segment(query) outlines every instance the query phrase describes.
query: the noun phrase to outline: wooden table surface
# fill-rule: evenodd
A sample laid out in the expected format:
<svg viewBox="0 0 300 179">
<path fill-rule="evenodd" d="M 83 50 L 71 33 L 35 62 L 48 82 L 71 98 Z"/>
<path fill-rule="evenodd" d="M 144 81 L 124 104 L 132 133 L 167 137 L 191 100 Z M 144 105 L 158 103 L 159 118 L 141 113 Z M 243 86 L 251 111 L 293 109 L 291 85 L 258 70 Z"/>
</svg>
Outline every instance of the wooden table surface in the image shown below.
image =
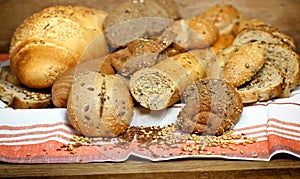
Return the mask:
<svg viewBox="0 0 300 179">
<path fill-rule="evenodd" d="M 160 162 L 153 162 L 131 158 L 124 162 L 87 163 L 77 164 L 14 164 L 0 163 L 0 177 L 26 177 L 49 178 L 92 178 L 96 177 L 103 178 L 172 178 L 240 178 L 282 178 L 286 179 L 293 178 L 300 178 L 300 159 L 286 154 L 282 154 L 275 156 L 270 162 L 262 161 L 243 161 L 233 160 L 211 159 L 185 159 Z"/>
</svg>

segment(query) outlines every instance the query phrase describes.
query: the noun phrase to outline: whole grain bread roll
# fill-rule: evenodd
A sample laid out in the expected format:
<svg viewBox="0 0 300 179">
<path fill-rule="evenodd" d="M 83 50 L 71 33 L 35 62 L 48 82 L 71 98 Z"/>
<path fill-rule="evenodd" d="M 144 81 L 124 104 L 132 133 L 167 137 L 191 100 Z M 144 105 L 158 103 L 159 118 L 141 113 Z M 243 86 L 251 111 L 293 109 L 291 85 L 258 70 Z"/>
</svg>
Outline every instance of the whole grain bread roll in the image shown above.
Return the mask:
<svg viewBox="0 0 300 179">
<path fill-rule="evenodd" d="M 218 39 L 219 35 L 219 31 L 217 27 L 211 22 L 201 18 L 197 17 L 189 17 L 191 18 L 177 20 L 173 23 L 167 28 L 166 29 L 164 33 L 177 34 L 177 36 L 174 42 L 176 44 L 187 50 L 198 49 L 210 46 L 211 45 Z"/>
<path fill-rule="evenodd" d="M 11 68 L 21 82 L 26 86 L 33 88 L 46 88 L 51 87 L 56 78 L 69 68 L 76 65 L 80 58 L 95 57 L 108 52 L 107 46 L 103 32 L 103 22 L 107 15 L 105 11 L 90 8 L 70 6 L 54 6 L 42 10 L 28 17 L 16 30 L 11 40 L 10 51 Z"/>
<path fill-rule="evenodd" d="M 115 137 L 126 131 L 126 130 L 130 124 L 133 114 L 134 107 L 132 99 L 128 89 L 123 79 L 115 75 L 107 75 L 96 72 L 87 72 L 81 74 L 75 78 L 68 98 L 67 109 L 67 113 L 70 120 L 75 129 L 77 130 L 85 136 L 92 137 Z"/>
<path fill-rule="evenodd" d="M 183 98 L 185 102 L 185 105 L 179 113 L 177 117 L 178 123 L 182 130 L 186 132 L 194 133 L 198 134 L 221 135 L 227 130 L 233 127 L 239 119 L 243 110 L 243 104 L 240 96 L 236 91 L 234 86 L 221 79 L 200 79 L 187 87 L 183 93 Z"/>
<path fill-rule="evenodd" d="M 105 35 L 106 39 L 112 47 L 117 48 L 121 46 L 125 46 L 129 42 L 139 38 L 148 38 L 155 37 L 163 32 L 166 27 L 176 19 L 180 17 L 176 1 L 172 0 L 126 0 L 117 7 L 110 11 L 104 23 Z"/>
<path fill-rule="evenodd" d="M 70 91 L 73 83 L 73 79 L 77 76 L 81 74 L 86 72 L 91 71 L 99 72 L 104 74 L 111 75 L 115 74 L 114 70 L 111 65 L 111 63 L 108 58 L 103 57 L 102 58 L 98 58 L 90 60 L 85 61 L 80 63 L 74 67 L 72 67 L 65 71 L 62 75 L 57 78 L 52 86 L 51 91 L 52 97 L 52 101 L 55 107 L 62 108 L 66 108 L 67 106 L 67 102 L 69 94 Z"/>
<path fill-rule="evenodd" d="M 144 107 L 153 110 L 159 110 L 164 109 L 170 106 L 181 99 L 180 96 L 183 91 L 187 85 L 191 84 L 195 81 L 205 76 L 204 70 L 200 63 L 198 62 L 198 58 L 205 58 L 203 57 L 195 57 L 192 53 L 186 52 L 174 56 L 164 60 L 160 62 L 152 67 L 140 70 L 133 74 L 130 80 L 130 90 L 132 95 L 139 104 Z"/>
<path fill-rule="evenodd" d="M 218 29 L 220 34 L 232 34 L 233 30 L 234 27 L 237 22 L 239 22 L 242 17 L 239 11 L 233 6 L 229 4 L 218 4 L 216 5 L 211 7 L 205 10 L 196 16 L 196 17 L 207 20 L 213 22 Z"/>
</svg>

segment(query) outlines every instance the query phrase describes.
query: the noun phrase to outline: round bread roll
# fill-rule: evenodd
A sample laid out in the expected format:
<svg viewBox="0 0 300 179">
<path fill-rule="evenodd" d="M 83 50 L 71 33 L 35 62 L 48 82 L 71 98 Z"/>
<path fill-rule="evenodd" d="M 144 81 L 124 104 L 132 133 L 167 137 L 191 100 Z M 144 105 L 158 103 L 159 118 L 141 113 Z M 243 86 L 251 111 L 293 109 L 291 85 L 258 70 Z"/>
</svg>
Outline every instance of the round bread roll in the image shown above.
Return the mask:
<svg viewBox="0 0 300 179">
<path fill-rule="evenodd" d="M 103 11 L 84 7 L 62 6 L 53 6 L 38 12 L 27 18 L 16 30 L 11 40 L 10 51 L 11 68 L 18 78 L 25 86 L 33 88 L 44 88 L 51 87 L 56 78 L 69 68 L 76 65 L 80 58 L 95 57 L 108 52 L 108 48 L 103 33 L 103 20 L 107 17 L 107 13 Z M 92 45 L 92 49 L 88 47 Z"/>
<path fill-rule="evenodd" d="M 243 104 L 241 98 L 232 85 L 221 79 L 201 79 L 190 85 L 186 88 L 183 94 L 183 97 L 186 104 L 183 108 L 179 113 L 177 118 L 178 120 L 178 124 L 184 131 L 198 134 L 221 135 L 227 130 L 233 127 L 239 119 L 243 110 Z"/>
<path fill-rule="evenodd" d="M 202 12 L 198 15 L 197 14 L 197 18 L 205 19 L 205 20 L 213 22 L 215 25 L 219 30 L 220 34 L 231 34 L 234 27 L 236 23 L 240 20 L 241 16 L 240 12 L 233 6 L 228 4 L 220 4 L 211 7 Z"/>
<path fill-rule="evenodd" d="M 207 47 L 211 45 L 217 40 L 219 36 L 219 32 L 217 27 L 211 22 L 200 18 L 194 17 L 190 17 L 192 18 L 178 20 L 176 21 L 167 28 L 165 33 L 173 33 L 177 34 L 177 36 L 174 42 L 176 44 L 186 49 L 197 49 Z"/>
<path fill-rule="evenodd" d="M 78 64 L 77 66 L 69 68 L 69 69 L 65 71 L 62 75 L 57 78 L 52 86 L 51 91 L 52 97 L 52 101 L 55 107 L 62 108 L 66 108 L 67 106 L 67 101 L 74 77 L 82 73 L 84 73 L 90 71 L 94 71 L 99 72 L 105 74 L 111 75 L 115 74 L 115 73 L 108 58 L 98 58 L 96 59 L 89 60 Z"/>
<path fill-rule="evenodd" d="M 92 137 L 115 137 L 126 131 L 132 119 L 134 107 L 132 99 L 130 95 L 129 90 L 124 81 L 121 77 L 114 75 L 107 75 L 96 72 L 87 72 L 82 74 L 81 74 L 75 78 L 68 98 L 67 109 L 67 113 L 70 120 L 75 129 L 77 130 L 85 136 Z"/>
</svg>

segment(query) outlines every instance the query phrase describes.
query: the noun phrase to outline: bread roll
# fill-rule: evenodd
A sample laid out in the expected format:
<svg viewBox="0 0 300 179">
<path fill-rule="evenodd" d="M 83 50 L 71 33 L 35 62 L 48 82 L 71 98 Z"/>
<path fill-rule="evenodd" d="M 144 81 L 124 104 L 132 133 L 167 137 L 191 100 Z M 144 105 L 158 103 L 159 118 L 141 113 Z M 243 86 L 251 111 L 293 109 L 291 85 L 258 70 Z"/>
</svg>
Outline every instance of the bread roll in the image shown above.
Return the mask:
<svg viewBox="0 0 300 179">
<path fill-rule="evenodd" d="M 72 67 L 65 71 L 62 75 L 57 78 L 51 88 L 52 100 L 55 107 L 62 108 L 66 108 L 67 106 L 67 100 L 73 83 L 73 79 L 80 74 L 85 72 L 92 71 L 98 72 L 109 75 L 113 75 L 115 73 L 114 70 L 111 65 L 110 61 L 104 57 L 100 58 L 98 58 L 86 61 L 80 63 L 74 67 Z"/>
<path fill-rule="evenodd" d="M 69 68 L 76 65 L 80 58 L 88 58 L 95 57 L 108 52 L 107 45 L 103 33 L 103 29 L 102 25 L 104 20 L 107 16 L 107 13 L 103 11 L 84 7 L 60 6 L 53 6 L 38 12 L 27 18 L 16 30 L 12 38 L 10 48 L 10 57 L 12 70 L 23 84 L 32 88 L 46 88 L 51 87 L 56 78 Z"/>
<path fill-rule="evenodd" d="M 147 39 L 140 38 L 132 41 L 128 43 L 126 48 L 114 52 L 107 57 L 112 63 L 112 65 L 117 72 L 121 75 L 129 78 L 132 74 L 141 69 L 153 66 L 157 63 L 158 55 L 172 43 L 176 37 L 176 34 L 169 34 L 164 34 L 154 39 L 153 38 Z"/>
<path fill-rule="evenodd" d="M 241 19 L 241 15 L 239 11 L 233 6 L 228 4 L 219 4 L 214 6 L 213 6 L 205 10 L 196 16 L 196 17 L 207 20 L 213 22 L 218 29 L 220 34 L 232 34 L 232 31 L 236 23 Z"/>
<path fill-rule="evenodd" d="M 130 90 L 132 95 L 140 105 L 146 108 L 153 110 L 159 110 L 164 109 L 170 106 L 176 102 L 180 100 L 180 96 L 183 91 L 187 85 L 191 84 L 195 81 L 205 76 L 204 70 L 200 63 L 198 62 L 198 58 L 205 58 L 203 57 L 197 57 L 188 52 L 186 52 L 174 56 L 162 61 L 154 66 L 153 67 L 140 70 L 133 74 L 130 80 Z"/>
<path fill-rule="evenodd" d="M 139 38 L 148 38 L 155 37 L 163 32 L 168 25 L 173 22 L 174 18 L 177 19 L 179 15 L 178 10 L 177 3 L 173 0 L 164 1 L 158 0 L 126 0 L 117 7 L 110 12 L 104 23 L 105 35 L 106 39 L 112 47 L 117 48 L 121 46 L 125 46 L 129 42 Z M 167 9 L 166 6 L 170 6 Z"/>
<path fill-rule="evenodd" d="M 187 87 L 183 93 L 183 98 L 186 104 L 183 108 L 179 113 L 177 118 L 178 120 L 178 125 L 186 132 L 194 133 L 198 134 L 221 135 L 227 130 L 233 127 L 239 119 L 243 110 L 243 106 L 241 98 L 232 85 L 228 83 L 224 80 L 218 79 L 200 79 Z"/>
<path fill-rule="evenodd" d="M 68 98 L 67 109 L 67 113 L 74 128 L 84 135 L 90 137 L 115 137 L 126 131 L 126 130 L 130 124 L 134 109 L 133 102 L 128 89 L 122 78 L 114 75 L 106 75 L 96 72 L 86 72 L 76 77 L 74 81 Z"/>
<path fill-rule="evenodd" d="M 207 47 L 211 45 L 217 40 L 219 36 L 219 32 L 216 26 L 211 22 L 200 18 L 194 17 L 189 17 L 191 18 L 178 20 L 171 24 L 165 31 L 165 33 L 173 33 L 177 34 L 177 38 L 175 39 L 174 43 L 188 50 L 195 49 L 197 49 Z"/>
</svg>

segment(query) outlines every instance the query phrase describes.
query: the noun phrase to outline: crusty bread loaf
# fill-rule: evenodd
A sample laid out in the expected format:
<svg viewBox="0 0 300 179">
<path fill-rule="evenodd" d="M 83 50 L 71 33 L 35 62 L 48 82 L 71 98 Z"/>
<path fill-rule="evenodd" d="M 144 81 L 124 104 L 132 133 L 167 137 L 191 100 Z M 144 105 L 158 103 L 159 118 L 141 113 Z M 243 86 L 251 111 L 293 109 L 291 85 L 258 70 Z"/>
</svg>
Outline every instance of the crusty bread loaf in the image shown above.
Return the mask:
<svg viewBox="0 0 300 179">
<path fill-rule="evenodd" d="M 165 33 L 173 33 L 177 34 L 177 36 L 174 42 L 176 44 L 188 50 L 195 49 L 197 49 L 207 47 L 211 45 L 217 40 L 219 36 L 219 32 L 217 27 L 211 22 L 198 17 L 189 17 L 191 18 L 177 20 L 168 27 L 165 31 Z"/>
<path fill-rule="evenodd" d="M 86 61 L 80 63 L 74 67 L 72 67 L 65 71 L 62 75 L 57 78 L 51 88 L 52 100 L 55 107 L 62 108 L 66 108 L 67 106 L 67 101 L 73 82 L 74 77 L 82 73 L 84 73 L 90 71 L 94 71 L 99 72 L 105 74 L 112 75 L 115 73 L 114 70 L 111 65 L 110 61 L 104 57 L 100 57 L 102 58 L 98 58 Z"/>
<path fill-rule="evenodd" d="M 233 86 L 237 87 L 243 84 L 248 81 L 261 69 L 264 64 L 266 60 L 266 51 L 263 45 L 258 43 L 249 43 L 239 46 L 233 45 L 223 50 L 217 54 L 217 59 L 219 63 L 220 67 L 220 78 L 224 77 L 228 83 L 232 84 Z"/>
<path fill-rule="evenodd" d="M 218 79 L 200 79 L 187 87 L 183 94 L 183 98 L 185 102 L 185 106 L 183 108 L 179 113 L 177 118 L 179 126 L 186 132 L 201 134 L 219 135 L 223 134 L 226 130 L 233 127 L 239 119 L 241 114 L 243 110 L 243 106 L 241 98 L 232 85 L 228 83 L 224 80 Z"/>
<path fill-rule="evenodd" d="M 11 66 L 12 70 L 17 76 L 20 81 L 26 86 L 33 88 L 46 88 L 51 87 L 56 78 L 62 74 L 67 69 L 76 65 L 79 59 L 84 55 L 91 57 L 95 57 L 108 52 L 107 46 L 103 32 L 102 24 L 107 15 L 107 13 L 103 11 L 84 7 L 62 6 L 53 6 L 38 12 L 27 18 L 16 30 L 11 40 L 10 53 Z M 93 48 L 88 48 L 89 44 L 93 46 Z"/>
<path fill-rule="evenodd" d="M 233 28 L 237 22 L 241 19 L 241 15 L 239 11 L 233 6 L 228 4 L 218 4 L 216 5 L 211 7 L 198 14 L 197 17 L 213 22 L 219 30 L 220 34 L 231 34 L 233 29 Z"/>
<path fill-rule="evenodd" d="M 21 84 L 21 83 L 16 76 L 12 71 L 10 67 L 11 66 L 3 66 L 2 68 L 1 66 L 0 79 L 1 80 L 3 80 L 8 82 L 14 85 L 20 86 Z"/>
<path fill-rule="evenodd" d="M 50 107 L 51 103 L 51 95 L 50 93 L 42 92 L 38 92 L 31 89 L 25 87 L 17 86 L 6 81 L 0 80 L 0 99 L 5 102 L 7 103 L 7 107 L 11 107 L 15 109 L 26 109 L 41 108 L 45 108 Z"/>
<path fill-rule="evenodd" d="M 108 16 L 104 22 L 105 36 L 109 43 L 112 47 L 117 48 L 121 46 L 125 46 L 129 42 L 139 38 L 148 38 L 155 37 L 161 33 L 169 24 L 173 22 L 173 18 L 177 19 L 178 8 L 176 2 L 173 0 L 168 1 L 148 0 L 127 0 L 108 13 Z M 165 8 L 167 5 L 170 6 L 168 9 Z"/>
<path fill-rule="evenodd" d="M 262 68 L 252 77 L 250 81 L 243 85 L 237 88 L 237 92 L 238 92 L 242 99 L 243 103 L 251 103 L 259 101 L 265 101 L 279 96 L 283 91 L 284 83 L 283 79 L 284 81 L 283 75 L 278 67 L 268 62 L 266 62 Z"/>
<path fill-rule="evenodd" d="M 96 72 L 87 72 L 81 74 L 75 78 L 69 96 L 67 106 L 67 113 L 74 128 L 84 135 L 90 137 L 112 137 L 117 136 L 126 131 L 126 130 L 130 124 L 133 113 L 133 102 L 128 89 L 122 78 L 115 75 L 107 75 Z"/>
<path fill-rule="evenodd" d="M 199 64 L 197 58 L 204 58 L 202 57 L 194 57 L 190 52 L 186 52 L 174 56 L 164 60 L 152 67 L 140 70 L 133 74 L 130 80 L 130 90 L 132 95 L 139 104 L 144 107 L 153 110 L 159 110 L 164 109 L 170 106 L 176 102 L 180 100 L 180 96 L 183 91 L 187 85 L 191 84 L 195 81 L 205 76 L 204 70 L 200 63 Z"/>
</svg>

